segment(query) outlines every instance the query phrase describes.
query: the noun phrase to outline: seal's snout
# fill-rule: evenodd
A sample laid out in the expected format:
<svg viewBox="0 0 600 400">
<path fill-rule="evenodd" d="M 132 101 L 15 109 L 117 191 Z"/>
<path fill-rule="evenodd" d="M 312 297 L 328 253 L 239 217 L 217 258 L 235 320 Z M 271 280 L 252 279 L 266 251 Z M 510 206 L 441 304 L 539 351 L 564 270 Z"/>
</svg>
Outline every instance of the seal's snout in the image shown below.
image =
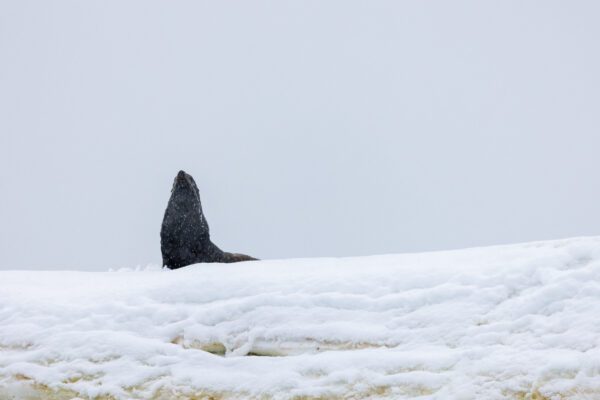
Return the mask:
<svg viewBox="0 0 600 400">
<path fill-rule="evenodd" d="M 193 185 L 190 181 L 191 177 L 185 171 L 181 170 L 180 170 L 176 176 L 173 182 L 172 193 L 187 189 L 187 188 L 191 188 Z M 192 181 L 193 183 L 193 178 Z"/>
<path fill-rule="evenodd" d="M 180 187 L 185 186 L 185 187 L 190 186 L 190 176 L 182 170 L 180 170 L 175 179 L 175 185 Z"/>
</svg>

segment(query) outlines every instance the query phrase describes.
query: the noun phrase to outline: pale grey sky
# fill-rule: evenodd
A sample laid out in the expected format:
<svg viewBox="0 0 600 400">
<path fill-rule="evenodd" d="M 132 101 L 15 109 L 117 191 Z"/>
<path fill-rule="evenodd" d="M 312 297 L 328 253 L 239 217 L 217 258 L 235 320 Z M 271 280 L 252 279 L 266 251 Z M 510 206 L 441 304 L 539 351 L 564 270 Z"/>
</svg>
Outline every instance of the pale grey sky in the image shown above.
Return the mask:
<svg viewBox="0 0 600 400">
<path fill-rule="evenodd" d="M 196 178 L 214 242 L 226 251 L 242 252 L 261 258 L 347 256 L 433 250 L 600 234 L 598 173 L 600 169 L 600 1 L 52 1 L 0 1 L 0 269 L 102 269 L 160 263 L 159 230 L 174 175 L 182 168 Z"/>
</svg>

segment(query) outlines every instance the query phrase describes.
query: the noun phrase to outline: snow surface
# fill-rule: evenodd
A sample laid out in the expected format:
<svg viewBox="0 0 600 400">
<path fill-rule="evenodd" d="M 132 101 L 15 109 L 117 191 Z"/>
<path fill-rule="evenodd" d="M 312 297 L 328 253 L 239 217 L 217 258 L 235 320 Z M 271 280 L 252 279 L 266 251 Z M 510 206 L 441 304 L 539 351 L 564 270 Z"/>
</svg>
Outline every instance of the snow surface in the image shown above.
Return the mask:
<svg viewBox="0 0 600 400">
<path fill-rule="evenodd" d="M 109 272 L 68 272 L 0 271 L 0 399 L 82 399 L 267 398 L 286 399 L 327 398 L 512 399 L 600 399 L 600 237 L 593 237 L 441 252 L 340 259 L 317 259 L 266 261 L 231 264 L 201 264 L 174 271 L 155 269 Z"/>
</svg>

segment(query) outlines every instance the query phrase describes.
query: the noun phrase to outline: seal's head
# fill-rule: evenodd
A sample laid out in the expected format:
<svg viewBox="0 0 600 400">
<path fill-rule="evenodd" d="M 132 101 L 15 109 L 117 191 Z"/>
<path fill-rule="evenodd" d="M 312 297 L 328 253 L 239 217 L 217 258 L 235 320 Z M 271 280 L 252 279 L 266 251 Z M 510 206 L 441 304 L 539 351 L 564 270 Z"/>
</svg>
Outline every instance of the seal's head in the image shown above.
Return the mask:
<svg viewBox="0 0 600 400">
<path fill-rule="evenodd" d="M 201 229 L 202 235 L 208 235 L 208 225 L 204 217 L 202 210 L 199 192 L 198 188 L 192 176 L 181 170 L 175 177 L 171 192 L 171 195 L 166 212 L 165 219 L 169 214 L 170 220 L 178 220 L 173 222 L 182 227 L 192 223 Z"/>
<path fill-rule="evenodd" d="M 174 180 L 171 192 L 170 205 L 174 206 L 178 209 L 182 211 L 186 209 L 197 209 L 200 205 L 200 200 L 199 191 L 195 182 L 192 176 L 181 170 L 177 175 Z"/>
</svg>

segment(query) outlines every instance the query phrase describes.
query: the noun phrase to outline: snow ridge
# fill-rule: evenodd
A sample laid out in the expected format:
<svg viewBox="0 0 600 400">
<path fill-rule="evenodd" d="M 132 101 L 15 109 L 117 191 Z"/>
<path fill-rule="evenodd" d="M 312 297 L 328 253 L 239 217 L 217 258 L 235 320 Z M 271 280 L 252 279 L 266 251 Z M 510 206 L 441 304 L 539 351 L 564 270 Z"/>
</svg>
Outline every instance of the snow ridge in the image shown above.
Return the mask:
<svg viewBox="0 0 600 400">
<path fill-rule="evenodd" d="M 236 264 L 200 264 L 174 271 L 153 268 L 115 272 L 72 272 L 0 271 L 0 399 L 92 399 L 257 398 L 289 399 L 312 398 L 528 399 L 600 398 L 600 236 L 453 251 L 354 258 L 262 261 Z"/>
</svg>

